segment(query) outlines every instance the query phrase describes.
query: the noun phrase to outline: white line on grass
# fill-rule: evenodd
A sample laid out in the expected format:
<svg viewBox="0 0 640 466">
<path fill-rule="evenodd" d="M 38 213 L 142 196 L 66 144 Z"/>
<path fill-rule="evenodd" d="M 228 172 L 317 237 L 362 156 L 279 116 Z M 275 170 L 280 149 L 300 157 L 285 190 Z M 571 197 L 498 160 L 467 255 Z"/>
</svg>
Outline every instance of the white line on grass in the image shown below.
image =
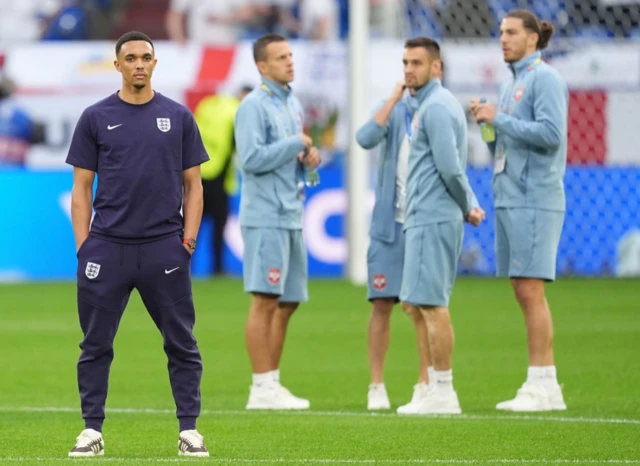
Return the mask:
<svg viewBox="0 0 640 466">
<path fill-rule="evenodd" d="M 102 457 L 79 458 L 7 457 L 9 458 L 0 458 L 0 462 L 24 462 L 28 461 L 45 462 L 70 462 L 75 463 L 80 461 L 101 462 L 119 462 L 123 461 L 130 462 L 174 463 L 197 462 L 219 463 L 226 464 L 534 464 L 640 464 L 640 460 L 608 459 L 485 459 L 362 459 L 324 459 L 320 458 L 290 459 L 281 458 L 269 459 L 215 458 L 109 458 Z"/>
<path fill-rule="evenodd" d="M 403 418 L 424 419 L 471 420 L 505 420 L 551 422 L 611 424 L 621 424 L 640 425 L 640 419 L 575 417 L 546 415 L 503 414 L 487 415 L 471 415 L 463 414 L 461 415 L 412 416 L 403 416 Z M 396 418 L 401 417 L 393 413 L 375 413 L 340 411 L 280 411 L 216 410 L 203 409 L 200 415 L 271 415 L 275 414 L 296 416 L 327 417 L 358 417 L 371 418 L 375 417 Z M 59 412 L 80 413 L 80 409 L 75 407 L 54 407 L 0 406 L 0 412 Z M 175 414 L 175 410 L 169 409 L 137 408 L 106 408 L 107 413 L 124 414 Z"/>
</svg>

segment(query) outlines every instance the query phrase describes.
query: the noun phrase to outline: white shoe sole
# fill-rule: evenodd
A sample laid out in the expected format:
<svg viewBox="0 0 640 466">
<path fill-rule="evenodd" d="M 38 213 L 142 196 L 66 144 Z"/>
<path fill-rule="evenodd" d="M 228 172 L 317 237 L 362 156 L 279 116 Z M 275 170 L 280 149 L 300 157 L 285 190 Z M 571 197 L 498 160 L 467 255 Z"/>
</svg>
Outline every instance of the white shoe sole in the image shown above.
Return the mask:
<svg viewBox="0 0 640 466">
<path fill-rule="evenodd" d="M 381 404 L 377 405 L 368 405 L 367 408 L 369 411 L 373 411 L 390 410 L 391 408 L 390 404 Z"/>
<path fill-rule="evenodd" d="M 254 403 L 250 403 L 246 405 L 246 410 L 305 410 L 309 409 L 309 405 L 303 406 L 305 405 L 293 406 L 280 406 L 266 405 Z"/>
<path fill-rule="evenodd" d="M 397 413 L 401 415 L 458 415 L 463 413 L 460 407 L 455 408 L 451 407 L 452 408 L 439 408 L 434 410 L 422 411 L 417 410 L 415 411 L 404 411 L 402 412 L 398 410 Z"/>
<path fill-rule="evenodd" d="M 94 451 L 88 452 L 69 452 L 68 457 L 76 458 L 85 457 L 103 456 L 104 454 L 104 450 L 102 450 L 97 453 L 92 452 Z"/>
<path fill-rule="evenodd" d="M 194 453 L 178 451 L 178 456 L 185 457 L 210 457 L 209 452 L 196 452 Z"/>
<path fill-rule="evenodd" d="M 552 407 L 548 405 L 546 406 L 528 406 L 530 407 L 522 406 L 515 406 L 503 403 L 499 403 L 495 408 L 500 411 L 519 412 L 544 412 L 553 411 Z"/>
</svg>

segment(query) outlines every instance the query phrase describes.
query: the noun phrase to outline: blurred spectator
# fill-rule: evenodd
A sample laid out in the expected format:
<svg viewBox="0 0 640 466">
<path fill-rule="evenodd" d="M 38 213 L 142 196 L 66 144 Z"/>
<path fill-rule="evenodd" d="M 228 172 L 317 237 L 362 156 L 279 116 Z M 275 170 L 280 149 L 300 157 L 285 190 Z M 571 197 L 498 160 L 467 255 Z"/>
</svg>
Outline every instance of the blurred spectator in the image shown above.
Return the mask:
<svg viewBox="0 0 640 466">
<path fill-rule="evenodd" d="M 261 36 L 268 33 L 273 33 L 281 35 L 288 38 L 295 37 L 300 33 L 300 24 L 297 18 L 294 16 L 293 11 L 296 6 L 296 0 L 250 0 L 253 12 L 247 23 L 246 34 L 246 38 L 251 39 L 256 39 Z"/>
<path fill-rule="evenodd" d="M 183 44 L 188 39 L 207 44 L 224 45 L 232 44 L 241 37 L 241 26 L 251 18 L 254 12 L 248 0 L 171 0 L 166 19 L 166 26 L 170 39 Z M 185 33 L 185 22 L 187 27 Z"/>
<path fill-rule="evenodd" d="M 26 154 L 31 144 L 40 143 L 44 141 L 44 125 L 34 122 L 26 112 L 21 108 L 18 105 L 12 97 L 15 87 L 14 83 L 6 77 L 0 77 L 0 167 L 5 166 L 24 166 L 26 163 Z"/>
<path fill-rule="evenodd" d="M 123 8 L 128 0 L 66 0 L 63 7 L 53 19 L 43 35 L 43 40 L 104 40 L 109 38 L 111 29 L 118 23 Z"/>
<path fill-rule="evenodd" d="M 0 0 L 0 43 L 5 42 L 28 40 L 39 40 L 46 26 L 47 19 L 53 16 L 59 10 L 62 5 L 62 0 Z"/>
<path fill-rule="evenodd" d="M 339 39 L 339 28 L 338 5 L 337 0 L 299 0 L 300 18 L 300 33 L 302 37 L 312 40 L 335 40 Z"/>
<path fill-rule="evenodd" d="M 234 194 L 237 190 L 236 172 L 232 161 L 232 157 L 235 150 L 234 133 L 234 121 L 236 112 L 241 100 L 251 91 L 251 87 L 245 86 L 239 91 L 238 96 L 218 95 L 212 95 L 201 100 L 195 110 L 194 115 L 210 160 L 201 165 L 201 174 L 203 182 L 203 192 L 204 204 L 203 215 L 210 215 L 213 221 L 212 248 L 214 274 L 219 275 L 224 273 L 223 265 L 224 233 L 229 213 L 229 196 Z"/>
</svg>

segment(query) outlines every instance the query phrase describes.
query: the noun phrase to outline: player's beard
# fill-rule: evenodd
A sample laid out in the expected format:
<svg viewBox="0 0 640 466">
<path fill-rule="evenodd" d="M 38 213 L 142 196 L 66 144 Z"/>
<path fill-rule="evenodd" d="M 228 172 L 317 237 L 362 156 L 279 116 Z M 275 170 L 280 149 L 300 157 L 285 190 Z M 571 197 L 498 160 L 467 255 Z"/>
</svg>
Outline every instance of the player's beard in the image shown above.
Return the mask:
<svg viewBox="0 0 640 466">
<path fill-rule="evenodd" d="M 146 87 L 146 83 L 135 83 L 137 84 L 133 84 L 133 87 L 138 90 L 141 90 L 145 88 Z"/>
</svg>

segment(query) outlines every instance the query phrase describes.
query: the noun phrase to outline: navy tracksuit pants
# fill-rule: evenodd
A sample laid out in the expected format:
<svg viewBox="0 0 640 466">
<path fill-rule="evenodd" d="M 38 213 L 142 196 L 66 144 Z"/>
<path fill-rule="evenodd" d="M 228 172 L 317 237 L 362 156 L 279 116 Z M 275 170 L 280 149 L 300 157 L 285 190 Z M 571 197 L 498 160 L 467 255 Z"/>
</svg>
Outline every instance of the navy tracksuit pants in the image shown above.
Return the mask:
<svg viewBox="0 0 640 466">
<path fill-rule="evenodd" d="M 168 367 L 171 386 L 181 430 L 195 429 L 195 424 L 201 408 L 200 385 L 202 370 L 202 361 L 193 332 L 195 317 L 191 286 L 190 264 L 191 256 L 183 245 L 179 236 L 174 236 L 144 244 L 120 244 L 89 236 L 78 252 L 77 293 L 80 322 L 84 337 L 80 345 L 82 352 L 77 365 L 78 380 L 82 411 L 86 427 L 101 431 L 104 418 L 110 367 L 114 356 L 113 343 L 122 316 L 132 290 L 137 289 L 151 317 L 163 336 L 164 350 L 168 358 Z"/>
</svg>

